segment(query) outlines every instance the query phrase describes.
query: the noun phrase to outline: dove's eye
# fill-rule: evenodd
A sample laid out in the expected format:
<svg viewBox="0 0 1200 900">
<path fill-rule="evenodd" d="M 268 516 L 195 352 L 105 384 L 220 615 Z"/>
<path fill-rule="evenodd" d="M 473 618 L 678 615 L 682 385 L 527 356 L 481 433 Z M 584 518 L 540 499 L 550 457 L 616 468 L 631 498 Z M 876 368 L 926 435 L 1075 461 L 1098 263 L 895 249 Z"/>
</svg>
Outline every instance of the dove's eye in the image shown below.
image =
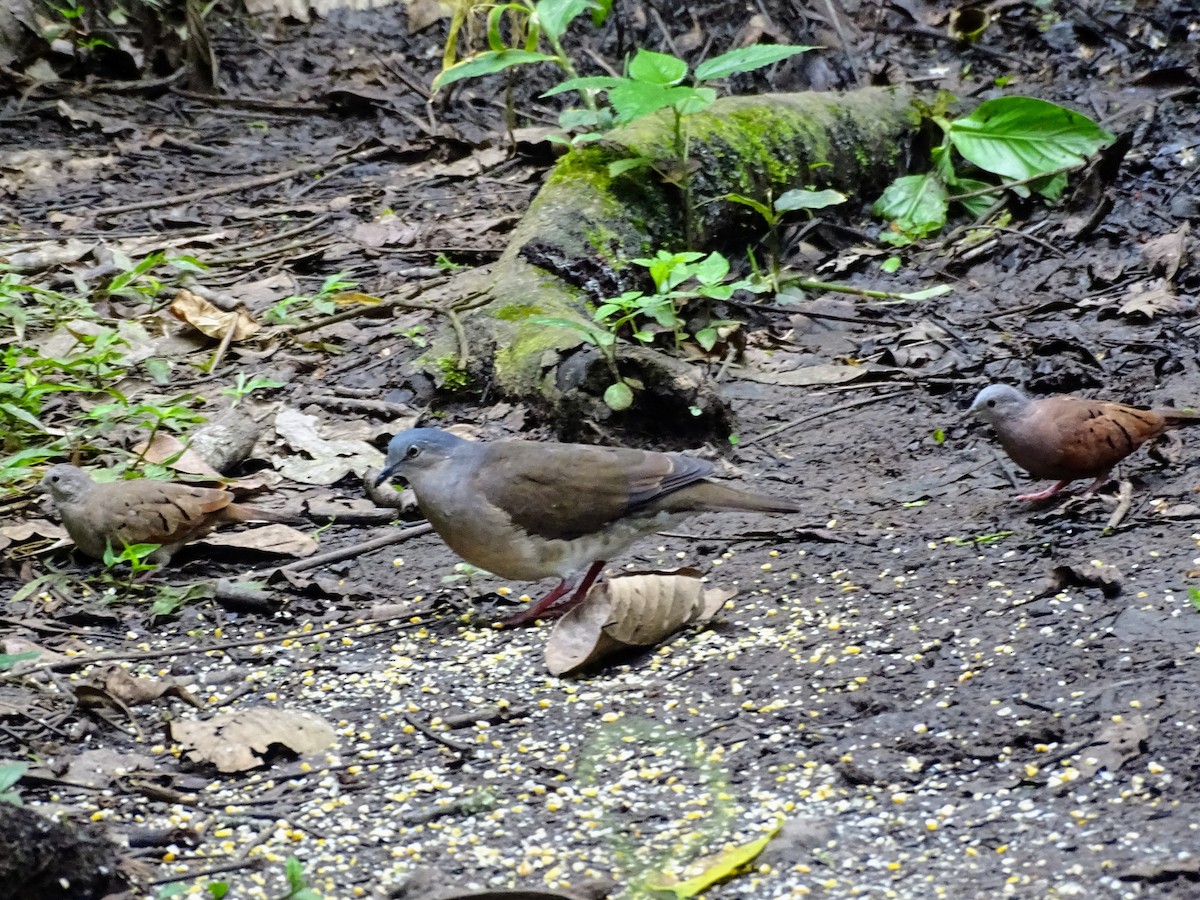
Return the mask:
<svg viewBox="0 0 1200 900">
<path fill-rule="evenodd" d="M 416 458 L 420 455 L 421 449 L 418 445 L 412 445 L 406 450 L 405 458 L 411 460 Z"/>
<path fill-rule="evenodd" d="M 996 405 L 996 401 L 994 400 L 989 400 L 986 405 L 990 408 L 994 408 Z"/>
</svg>

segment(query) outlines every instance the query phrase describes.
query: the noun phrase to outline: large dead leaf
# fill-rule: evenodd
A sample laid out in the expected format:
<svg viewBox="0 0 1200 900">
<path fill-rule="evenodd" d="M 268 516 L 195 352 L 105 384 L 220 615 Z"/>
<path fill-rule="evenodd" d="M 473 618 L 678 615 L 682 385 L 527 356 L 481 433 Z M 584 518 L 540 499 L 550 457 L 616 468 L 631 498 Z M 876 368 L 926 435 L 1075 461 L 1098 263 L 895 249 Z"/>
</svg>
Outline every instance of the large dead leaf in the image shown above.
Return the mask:
<svg viewBox="0 0 1200 900">
<path fill-rule="evenodd" d="M 64 528 L 47 520 L 41 519 L 34 519 L 0 526 L 0 550 L 4 549 L 13 544 L 25 543 L 33 540 L 48 541 L 65 541 L 67 536 Z"/>
<path fill-rule="evenodd" d="M 305 484 L 320 485 L 332 484 L 351 472 L 361 477 L 368 469 L 381 467 L 384 461 L 383 453 L 365 441 L 349 439 L 327 439 L 320 434 L 318 417 L 304 414 L 293 408 L 283 407 L 276 415 L 275 428 L 278 435 L 293 449 L 308 456 L 272 457 L 276 470 L 289 479 Z"/>
<path fill-rule="evenodd" d="M 1117 772 L 1125 762 L 1139 755 L 1142 751 L 1142 745 L 1150 735 L 1151 729 L 1145 717 L 1134 714 L 1121 716 L 1120 721 L 1108 722 L 1096 736 L 1094 743 L 1079 753 L 1079 761 L 1076 766 L 1084 779 L 1090 778 L 1104 768 L 1111 773 Z"/>
<path fill-rule="evenodd" d="M 202 704 L 186 689 L 171 679 L 162 679 L 134 676 L 122 667 L 114 667 L 105 675 L 104 688 L 112 696 L 129 706 L 152 702 L 167 694 L 177 697 L 197 709 L 202 708 Z"/>
<path fill-rule="evenodd" d="M 709 619 L 736 592 L 721 588 L 705 589 L 695 570 L 681 570 L 677 573 L 631 574 L 610 579 L 593 586 L 584 602 L 566 614 L 554 627 L 545 650 L 546 665 L 552 674 L 559 675 L 573 672 L 633 647 L 653 645 L 691 623 Z"/>
<path fill-rule="evenodd" d="M 334 743 L 335 733 L 331 725 L 323 719 L 313 714 L 263 707 L 249 707 L 233 713 L 218 715 L 206 720 L 177 720 L 171 723 L 172 738 L 184 745 L 184 750 L 191 761 L 212 763 L 220 772 L 239 772 L 264 765 L 266 756 L 274 746 L 281 746 L 298 755 L 320 752 Z"/>
<path fill-rule="evenodd" d="M 248 529 L 219 531 L 208 535 L 195 542 L 211 546 L 254 550 L 294 557 L 304 557 L 315 553 L 318 548 L 317 542 L 301 531 L 280 523 L 276 523 L 261 527 Z"/>
<path fill-rule="evenodd" d="M 1150 265 L 1152 272 L 1161 271 L 1168 281 L 1172 280 L 1179 270 L 1186 255 L 1186 240 L 1190 230 L 1190 223 L 1185 223 L 1174 231 L 1146 241 L 1141 248 L 1142 255 Z"/>
<path fill-rule="evenodd" d="M 1143 282 L 1133 288 L 1125 301 L 1118 309 L 1119 314 L 1125 316 L 1143 316 L 1150 319 L 1159 314 L 1179 312 L 1187 304 L 1175 295 L 1168 282 L 1164 278 L 1149 282 Z"/>
<path fill-rule="evenodd" d="M 176 295 L 169 308 L 173 315 L 200 331 L 208 337 L 221 340 L 233 329 L 232 341 L 241 341 L 255 333 L 260 326 L 245 310 L 224 311 L 198 295 L 182 288 Z"/>
</svg>

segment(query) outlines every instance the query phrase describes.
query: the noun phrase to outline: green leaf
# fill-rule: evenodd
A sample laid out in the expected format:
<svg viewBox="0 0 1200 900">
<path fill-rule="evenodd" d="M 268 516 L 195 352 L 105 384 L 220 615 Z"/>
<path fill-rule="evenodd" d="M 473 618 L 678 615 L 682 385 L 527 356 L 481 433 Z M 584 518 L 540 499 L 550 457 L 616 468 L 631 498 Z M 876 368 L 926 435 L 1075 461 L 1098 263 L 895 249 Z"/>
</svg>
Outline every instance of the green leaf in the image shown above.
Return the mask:
<svg viewBox="0 0 1200 900">
<path fill-rule="evenodd" d="M 828 189 L 817 191 L 813 191 L 801 189 L 793 189 L 783 193 L 774 203 L 775 209 L 780 212 L 791 211 L 802 209 L 808 210 L 825 208 L 829 206 L 841 204 L 847 200 L 846 195 L 834 190 Z"/>
<path fill-rule="evenodd" d="M 680 95 L 672 104 L 673 108 L 681 115 L 693 115 L 704 111 L 715 102 L 717 95 L 715 90 L 707 87 L 699 87 L 691 88 L 679 87 L 672 90 Z"/>
<path fill-rule="evenodd" d="M 0 792 L 6 792 L 17 784 L 29 768 L 28 764 L 22 763 L 7 763 L 0 766 Z"/>
<path fill-rule="evenodd" d="M 593 90 L 609 90 L 621 84 L 627 83 L 629 79 L 611 76 L 588 76 L 565 80 L 539 95 L 544 98 L 572 90 L 578 91 Z"/>
<path fill-rule="evenodd" d="M 687 75 L 687 63 L 675 56 L 643 49 L 639 49 L 628 65 L 628 74 L 630 78 L 640 82 L 662 86 L 678 85 Z"/>
<path fill-rule="evenodd" d="M 207 886 L 207 891 L 214 900 L 222 900 L 227 896 L 229 889 L 228 883 L 224 882 L 210 882 Z"/>
<path fill-rule="evenodd" d="M 905 237 L 918 238 L 941 229 L 945 225 L 948 202 L 947 187 L 935 173 L 921 175 L 903 176 L 895 180 L 872 206 L 873 213 L 891 221 Z"/>
<path fill-rule="evenodd" d="M 693 275 L 702 285 L 714 285 L 725 279 L 729 273 L 730 265 L 727 259 L 718 252 L 713 252 L 704 259 L 693 265 L 691 270 Z"/>
<path fill-rule="evenodd" d="M 899 293 L 895 295 L 897 299 L 905 301 L 921 301 L 944 295 L 953 291 L 953 286 L 944 284 L 918 291 Z"/>
<path fill-rule="evenodd" d="M 748 207 L 754 210 L 770 224 L 774 224 L 777 218 L 773 210 L 765 204 L 753 198 L 740 194 L 732 193 L 725 195 L 725 199 Z"/>
<path fill-rule="evenodd" d="M 511 50 L 487 51 L 460 62 L 442 71 L 433 81 L 432 88 L 435 92 L 450 84 L 464 79 L 492 74 L 520 65 L 559 60 L 557 56 L 523 50 Z"/>
<path fill-rule="evenodd" d="M 632 80 L 628 80 L 609 91 L 608 98 L 617 114 L 617 122 L 623 124 L 636 120 L 659 110 L 671 107 L 678 101 L 683 99 L 683 95 L 693 93 L 691 88 L 670 87 Z"/>
<path fill-rule="evenodd" d="M 598 28 L 604 24 L 611 10 L 613 0 L 601 0 L 593 5 L 592 14 L 592 21 L 594 26 Z"/>
<path fill-rule="evenodd" d="M 626 410 L 633 404 L 633 391 L 625 382 L 616 382 L 606 389 L 603 396 L 604 403 L 611 409 L 618 412 Z"/>
<path fill-rule="evenodd" d="M 705 81 L 726 77 L 736 73 L 752 71 L 788 58 L 821 47 L 800 45 L 769 45 L 765 44 L 736 49 L 720 55 L 697 66 L 695 70 L 696 80 Z"/>
<path fill-rule="evenodd" d="M 969 115 L 951 122 L 947 135 L 957 150 L 964 158 L 985 170 L 1012 179 L 1027 179 L 1056 169 L 1082 165 L 1086 159 L 1114 140 L 1115 136 L 1084 115 L 1046 101 L 1023 97 L 1006 97 L 984 102 Z"/>
<path fill-rule="evenodd" d="M 615 178 L 629 171 L 645 167 L 651 165 L 652 161 L 646 157 L 634 157 L 634 158 L 619 160 L 610 163 L 608 167 L 609 176 Z"/>
<path fill-rule="evenodd" d="M 715 345 L 718 338 L 718 330 L 714 327 L 710 326 L 696 332 L 693 336 L 697 343 L 706 351 L 711 351 Z"/>
<path fill-rule="evenodd" d="M 556 40 L 562 36 L 570 22 L 586 10 L 594 10 L 596 5 L 592 0 L 538 0 L 535 6 L 535 18 L 545 33 L 552 39 Z"/>
<path fill-rule="evenodd" d="M 962 204 L 970 216 L 977 217 L 983 215 L 994 205 L 1001 191 L 999 187 L 976 179 L 966 178 L 958 178 L 954 184 L 950 186 L 950 199 Z M 979 194 L 969 197 L 961 198 L 955 195 L 962 193 L 973 193 L 991 188 L 995 189 L 987 193 Z"/>
<path fill-rule="evenodd" d="M 37 418 L 25 410 L 18 407 L 13 404 L 5 402 L 0 404 L 0 411 L 9 417 L 22 422 L 30 426 L 39 431 L 45 431 L 44 427 Z"/>
<path fill-rule="evenodd" d="M 0 672 L 6 671 L 20 662 L 33 660 L 40 656 L 40 651 L 29 651 L 22 653 L 14 654 L 0 653 Z M 0 783 L 0 791 L 6 786 Z"/>
</svg>

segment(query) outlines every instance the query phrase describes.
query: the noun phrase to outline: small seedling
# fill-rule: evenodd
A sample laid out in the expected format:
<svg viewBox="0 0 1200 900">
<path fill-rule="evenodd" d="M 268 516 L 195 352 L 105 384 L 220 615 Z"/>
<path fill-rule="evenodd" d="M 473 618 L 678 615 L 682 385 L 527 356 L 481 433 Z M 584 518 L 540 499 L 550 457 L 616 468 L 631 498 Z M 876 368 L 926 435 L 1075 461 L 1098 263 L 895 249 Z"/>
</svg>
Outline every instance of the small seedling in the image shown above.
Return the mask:
<svg viewBox="0 0 1200 900">
<path fill-rule="evenodd" d="M 20 795 L 14 788 L 29 767 L 26 763 L 8 763 L 0 765 L 0 803 L 5 803 L 16 806 L 22 806 L 23 802 Z"/>
<path fill-rule="evenodd" d="M 260 376 L 254 376 L 248 379 L 240 371 L 236 376 L 235 384 L 222 390 L 221 394 L 232 397 L 231 408 L 236 406 L 246 397 L 257 390 L 273 390 L 283 387 L 286 383 Z"/>
</svg>

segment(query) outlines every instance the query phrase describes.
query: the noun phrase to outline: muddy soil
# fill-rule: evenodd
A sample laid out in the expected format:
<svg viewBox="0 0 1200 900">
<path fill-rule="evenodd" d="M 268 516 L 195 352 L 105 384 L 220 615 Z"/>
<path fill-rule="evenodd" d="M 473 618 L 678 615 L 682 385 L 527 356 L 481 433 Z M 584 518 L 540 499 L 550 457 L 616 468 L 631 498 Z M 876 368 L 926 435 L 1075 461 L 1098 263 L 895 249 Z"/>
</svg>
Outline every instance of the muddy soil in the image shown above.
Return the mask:
<svg viewBox="0 0 1200 900">
<path fill-rule="evenodd" d="M 715 434 L 707 447 L 742 484 L 801 501 L 801 517 L 704 516 L 635 546 L 612 570 L 693 565 L 738 593 L 714 622 L 573 680 L 548 676 L 541 655 L 549 628 L 493 629 L 536 586 L 454 572 L 455 557 L 431 535 L 270 581 L 269 601 L 202 600 L 153 619 L 144 601 L 96 594 L 93 561 L 6 551 L 0 597 L 55 569 L 70 578 L 5 604 L 0 632 L 56 653 L 105 654 L 107 660 L 9 679 L 0 698 L 0 757 L 35 763 L 18 788 L 30 809 L 91 819 L 127 849 L 137 897 L 228 882 L 235 897 L 285 897 L 284 859 L 296 856 L 309 885 L 326 898 L 444 896 L 450 888 L 645 893 L 654 873 L 783 829 L 753 864 L 706 897 L 1193 897 L 1200 889 L 1197 695 L 1200 690 L 1200 435 L 1191 432 L 1130 458 L 1099 495 L 1031 505 L 1013 499 L 1029 482 L 962 411 L 990 381 L 1156 405 L 1194 406 L 1200 396 L 1197 249 L 1197 13 L 1185 4 L 1000 4 L 977 45 L 947 38 L 948 4 L 619 7 L 609 26 L 576 39 L 612 66 L 635 45 L 700 57 L 757 38 L 828 47 L 732 85 L 738 91 L 829 89 L 909 81 L 974 102 L 1005 91 L 1077 107 L 1122 137 L 1124 158 L 1069 204 L 1050 210 L 1030 201 L 988 234 L 953 233 L 904 252 L 900 273 L 885 276 L 868 203 L 792 234 L 787 258 L 832 280 L 901 291 L 949 283 L 953 292 L 926 302 L 886 303 L 826 293 L 753 315 L 749 345 L 778 370 L 854 361 L 864 374 L 848 383 L 789 387 L 734 364 L 718 373 L 737 418 L 737 445 Z M 45 165 L 1 173 L 12 240 L 173 247 L 212 265 L 198 283 L 241 298 L 258 318 L 289 294 L 314 294 L 334 272 L 381 298 L 494 258 L 552 162 L 551 149 L 527 130 L 514 145 L 503 133 L 508 99 L 522 128 L 553 124 L 546 72 L 465 85 L 429 106 L 421 92 L 437 71 L 445 21 L 410 35 L 404 12 L 388 6 L 294 25 L 220 19 L 211 30 L 227 93 L 216 101 L 175 89 L 60 84 L 8 99 L 0 123 L 6 166 L 29 150 Z M 318 415 L 323 429 L 380 446 L 411 422 L 470 425 L 481 439 L 556 437 L 540 411 L 496 400 L 485 382 L 446 392 L 412 366 L 437 314 L 411 307 L 343 322 L 268 349 L 234 346 L 212 376 L 178 367 L 172 388 L 217 400 L 238 374 L 282 381 L 265 399 Z M 338 733 L 332 749 L 299 761 L 276 745 L 264 767 L 228 775 L 188 758 L 167 731 L 170 721 L 265 707 L 320 714 Z M 281 561 L 260 552 L 193 547 L 149 586 L 267 573 Z M 187 687 L 199 711 L 174 695 L 125 708 L 95 700 L 112 665 Z M 267 498 L 282 506 L 363 496 L 353 473 L 325 487 L 283 480 Z M 342 516 L 317 533 L 322 551 L 360 546 L 385 529 Z M 106 262 L 99 250 L 57 271 L 64 290 Z M 69 398 L 51 412 L 66 423 L 81 409 Z M 102 312 L 119 320 L 132 308 L 114 297 Z"/>
</svg>

